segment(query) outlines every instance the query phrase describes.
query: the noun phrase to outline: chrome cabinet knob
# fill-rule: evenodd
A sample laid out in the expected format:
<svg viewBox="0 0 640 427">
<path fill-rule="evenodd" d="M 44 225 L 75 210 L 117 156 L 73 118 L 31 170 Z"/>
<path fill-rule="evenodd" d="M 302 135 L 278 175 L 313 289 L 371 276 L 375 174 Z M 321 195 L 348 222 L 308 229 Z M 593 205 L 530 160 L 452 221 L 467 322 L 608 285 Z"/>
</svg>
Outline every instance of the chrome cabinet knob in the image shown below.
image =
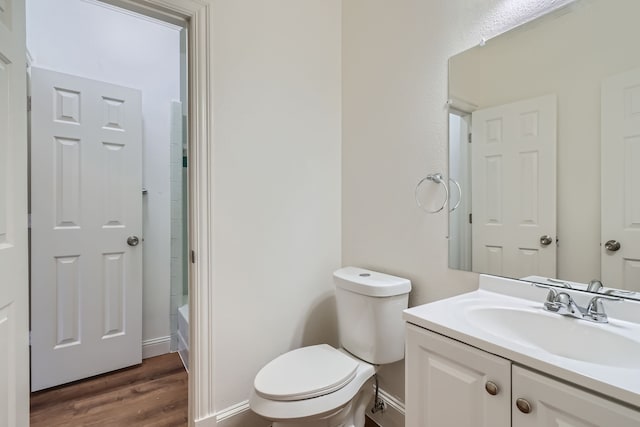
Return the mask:
<svg viewBox="0 0 640 427">
<path fill-rule="evenodd" d="M 139 238 L 136 236 L 129 236 L 127 239 L 127 244 L 130 246 L 137 246 L 139 243 Z"/>
<path fill-rule="evenodd" d="M 553 239 L 548 235 L 544 235 L 540 237 L 540 241 L 541 245 L 546 246 L 550 245 L 553 241 Z"/>
<path fill-rule="evenodd" d="M 494 396 L 498 394 L 499 392 L 499 388 L 495 383 L 491 381 L 487 381 L 485 385 L 485 389 L 490 395 Z"/>
<path fill-rule="evenodd" d="M 610 240 L 605 243 L 605 249 L 608 251 L 614 252 L 619 250 L 621 247 L 621 243 L 615 240 Z"/>
<path fill-rule="evenodd" d="M 517 407 L 522 413 L 527 414 L 531 412 L 532 408 L 531 404 L 525 399 L 519 397 L 516 401 L 516 405 Z"/>
</svg>

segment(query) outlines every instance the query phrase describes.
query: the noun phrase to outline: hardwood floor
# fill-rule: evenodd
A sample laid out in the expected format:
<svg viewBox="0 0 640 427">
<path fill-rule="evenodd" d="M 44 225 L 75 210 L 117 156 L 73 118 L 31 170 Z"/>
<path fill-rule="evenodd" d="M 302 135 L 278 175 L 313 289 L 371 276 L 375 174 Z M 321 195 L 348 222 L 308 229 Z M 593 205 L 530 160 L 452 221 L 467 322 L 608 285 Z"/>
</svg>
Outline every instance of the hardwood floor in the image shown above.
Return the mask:
<svg viewBox="0 0 640 427">
<path fill-rule="evenodd" d="M 74 427 L 78 426 L 131 427 L 136 426 L 171 427 L 186 426 L 188 405 L 187 390 L 187 375 L 177 353 L 172 353 L 144 360 L 141 365 L 31 394 L 31 427 Z"/>
<path fill-rule="evenodd" d="M 367 416 L 365 419 L 365 427 L 379 427 L 377 423 L 375 422 Z"/>
</svg>

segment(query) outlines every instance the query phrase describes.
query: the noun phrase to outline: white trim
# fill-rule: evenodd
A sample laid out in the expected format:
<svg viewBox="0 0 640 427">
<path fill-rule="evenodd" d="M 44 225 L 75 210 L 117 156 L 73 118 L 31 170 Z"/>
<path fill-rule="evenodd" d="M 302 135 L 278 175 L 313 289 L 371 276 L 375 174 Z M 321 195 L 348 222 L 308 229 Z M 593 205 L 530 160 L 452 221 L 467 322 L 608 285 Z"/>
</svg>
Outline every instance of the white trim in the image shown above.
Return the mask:
<svg viewBox="0 0 640 427">
<path fill-rule="evenodd" d="M 476 104 L 454 97 L 450 97 L 446 103 L 450 110 L 451 109 L 459 111 L 465 114 L 470 114 L 475 111 L 479 108 Z"/>
<path fill-rule="evenodd" d="M 208 6 L 213 0 L 117 0 L 99 0 L 105 3 L 126 9 L 140 14 L 171 23 L 178 26 L 188 27 L 188 23 L 196 13 L 198 9 L 204 6 Z"/>
<path fill-rule="evenodd" d="M 259 417 L 249 409 L 249 401 L 247 400 L 234 405 L 217 412 L 216 414 L 199 420 L 195 423 L 195 427 L 244 427 L 248 426 L 257 427 L 265 427 L 270 426 L 270 422 Z"/>
<path fill-rule="evenodd" d="M 267 427 L 271 425 L 271 422 L 259 416 L 250 410 L 249 401 L 247 400 L 231 406 L 216 413 L 215 422 L 216 427 L 244 427 L 248 426 L 257 427 Z"/>
<path fill-rule="evenodd" d="M 139 19 L 145 20 L 145 21 L 171 29 L 176 31 L 180 31 L 183 27 L 170 22 L 159 19 L 153 17 L 111 4 L 106 3 L 100 0 L 80 0 L 83 2 L 100 7 L 107 9 L 111 11 L 119 13 Z"/>
<path fill-rule="evenodd" d="M 214 306 L 213 295 L 213 232 L 213 87 L 213 0 L 103 0 L 109 3 L 178 25 L 188 26 L 189 109 L 188 113 L 189 127 L 189 236 L 190 248 L 196 252 L 196 262 L 190 264 L 189 272 L 190 340 L 189 409 L 189 426 L 215 426 L 213 367 L 214 363 L 214 319 L 212 310 Z"/>
<path fill-rule="evenodd" d="M 385 402 L 385 410 L 374 413 L 373 414 L 368 410 L 366 415 L 382 427 L 404 427 L 405 423 L 405 406 L 403 402 L 382 389 L 379 389 L 379 397 Z M 374 394 L 375 392 L 375 385 L 374 388 Z"/>
<path fill-rule="evenodd" d="M 144 359 L 157 356 L 168 353 L 170 352 L 170 348 L 171 336 L 167 336 L 163 337 L 158 337 L 142 341 L 142 358 Z"/>
<path fill-rule="evenodd" d="M 35 63 L 34 58 L 28 48 L 26 50 L 26 54 L 27 68 L 31 67 L 34 63 Z"/>
<path fill-rule="evenodd" d="M 196 421 L 193 425 L 195 426 L 193 427 L 217 427 L 216 419 L 213 415 Z"/>
<path fill-rule="evenodd" d="M 248 399 L 247 401 L 241 402 L 237 404 L 222 410 L 216 413 L 216 421 L 219 423 L 225 420 L 242 413 L 250 410 Z"/>
</svg>

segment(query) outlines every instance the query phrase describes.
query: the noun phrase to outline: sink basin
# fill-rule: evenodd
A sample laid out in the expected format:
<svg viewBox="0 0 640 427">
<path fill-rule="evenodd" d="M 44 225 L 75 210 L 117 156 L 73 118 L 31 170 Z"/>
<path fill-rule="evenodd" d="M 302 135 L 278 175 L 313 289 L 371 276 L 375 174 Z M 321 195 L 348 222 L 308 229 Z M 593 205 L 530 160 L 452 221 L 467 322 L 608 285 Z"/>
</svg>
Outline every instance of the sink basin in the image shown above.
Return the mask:
<svg viewBox="0 0 640 427">
<path fill-rule="evenodd" d="M 525 347 L 537 348 L 557 356 L 580 361 L 617 368 L 627 368 L 636 369 L 640 368 L 640 342 L 618 333 L 615 326 L 611 324 L 599 324 L 546 312 L 541 309 L 498 307 L 472 307 L 464 310 L 466 319 L 472 326 L 492 335 L 507 340 L 514 341 Z"/>
</svg>

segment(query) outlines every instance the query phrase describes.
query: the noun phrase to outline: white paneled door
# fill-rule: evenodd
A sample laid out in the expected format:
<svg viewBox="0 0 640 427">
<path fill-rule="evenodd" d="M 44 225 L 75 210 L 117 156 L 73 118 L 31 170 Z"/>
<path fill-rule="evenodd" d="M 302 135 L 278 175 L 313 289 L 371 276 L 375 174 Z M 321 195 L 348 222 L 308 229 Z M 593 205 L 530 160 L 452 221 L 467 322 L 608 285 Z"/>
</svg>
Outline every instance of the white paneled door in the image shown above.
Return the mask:
<svg viewBox="0 0 640 427">
<path fill-rule="evenodd" d="M 556 277 L 556 146 L 557 100 L 554 94 L 475 111 L 472 115 L 473 140 L 472 145 L 472 265 L 473 271 L 518 278 L 533 275 Z"/>
<path fill-rule="evenodd" d="M 601 207 L 602 211 L 601 240 L 601 247 L 602 280 L 607 286 L 638 291 L 640 284 L 640 166 L 640 98 L 640 68 L 612 76 L 602 82 L 601 182 L 602 186 Z"/>
<path fill-rule="evenodd" d="M 142 186 L 141 93 L 136 90 L 33 67 L 31 77 L 32 99 L 31 128 L 31 203 L 32 221 L 31 244 L 31 313 L 32 347 L 31 355 L 32 391 L 38 390 L 136 364 L 141 362 L 142 284 Z"/>
<path fill-rule="evenodd" d="M 0 427 L 20 427 L 29 425 L 28 312 L 28 262 L 27 229 L 27 174 L 26 89 L 25 6 L 23 0 L 0 0 L 0 290 Z"/>
</svg>

